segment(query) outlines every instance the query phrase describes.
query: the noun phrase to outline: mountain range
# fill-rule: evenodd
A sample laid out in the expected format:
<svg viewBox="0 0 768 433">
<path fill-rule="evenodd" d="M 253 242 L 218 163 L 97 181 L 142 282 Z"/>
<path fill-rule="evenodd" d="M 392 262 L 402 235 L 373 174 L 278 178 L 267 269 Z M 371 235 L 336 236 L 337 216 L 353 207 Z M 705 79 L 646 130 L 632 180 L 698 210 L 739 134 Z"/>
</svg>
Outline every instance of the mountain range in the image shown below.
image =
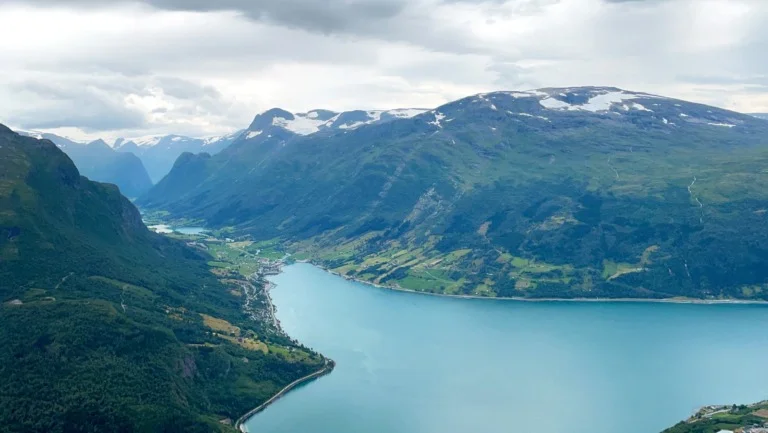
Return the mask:
<svg viewBox="0 0 768 433">
<path fill-rule="evenodd" d="M 245 139 L 252 139 L 266 131 L 265 138 L 270 138 L 271 133 L 292 135 L 305 135 L 321 131 L 350 130 L 363 125 L 381 123 L 396 119 L 411 117 L 427 110 L 421 109 L 406 109 L 335 112 L 327 110 L 314 110 L 307 113 L 293 113 L 276 108 L 257 115 L 248 129 L 221 136 L 198 138 L 172 134 L 117 139 L 111 145 L 103 140 L 83 143 L 49 133 L 18 131 L 24 135 L 51 140 L 70 156 L 83 174 L 94 180 L 117 184 L 124 194 L 130 197 L 137 197 L 147 191 L 153 184 L 159 182 L 169 171 L 182 153 L 201 153 L 216 154 L 245 135 Z"/>
<path fill-rule="evenodd" d="M 574 87 L 477 94 L 415 115 L 382 122 L 364 111 L 356 119 L 318 110 L 298 115 L 275 109 L 256 117 L 245 133 L 217 155 L 182 154 L 169 174 L 138 201 L 141 206 L 262 239 L 278 239 L 291 251 L 348 277 L 406 289 L 458 295 L 519 297 L 768 298 L 768 270 L 762 265 L 768 256 L 768 234 L 764 230 L 768 181 L 764 175 L 768 122 L 749 115 L 652 94 L 607 87 Z"/>
<path fill-rule="evenodd" d="M 276 107 L 256 116 L 249 128 L 219 137 L 195 138 L 177 135 L 151 136 L 128 139 L 120 138 L 113 145 L 118 152 L 130 152 L 141 158 L 153 182 L 157 183 L 170 171 L 174 163 L 182 153 L 206 153 L 214 155 L 240 139 L 252 139 L 262 134 L 269 136 L 273 130 L 276 134 L 307 135 L 323 131 L 350 130 L 363 125 L 381 123 L 396 119 L 411 117 L 427 110 L 419 109 L 372 110 L 366 111 L 360 110 L 341 112 L 320 109 L 302 113 L 292 113 Z"/>
<path fill-rule="evenodd" d="M 117 152 L 101 139 L 88 143 L 80 143 L 54 134 L 42 133 L 20 132 L 21 134 L 37 138 L 50 140 L 66 153 L 74 162 L 82 174 L 91 179 L 117 185 L 123 194 L 129 197 L 137 197 L 151 188 L 152 183 L 140 159 L 132 153 L 125 153 Z"/>
<path fill-rule="evenodd" d="M 70 159 L 51 140 L 20 136 L 0 124 L 0 416 L 3 432 L 86 432 L 109 431 L 136 432 L 236 432 L 230 422 L 270 398 L 284 386 L 318 369 L 324 360 L 275 331 L 271 322 L 255 320 L 243 309 L 243 278 L 211 270 L 207 263 L 212 259 L 206 252 L 147 230 L 137 209 L 114 185 L 94 182 L 82 177 Z M 231 331 L 221 331 L 222 323 Z"/>
<path fill-rule="evenodd" d="M 139 157 L 146 168 L 150 178 L 153 183 L 159 182 L 170 170 L 177 158 L 184 152 L 198 153 L 203 152 L 214 154 L 225 148 L 240 136 L 243 131 L 238 131 L 231 134 L 216 137 L 200 138 L 195 138 L 177 135 L 149 136 L 129 139 L 121 138 L 117 139 L 113 146 L 116 151 L 126 153 L 131 153 Z"/>
</svg>

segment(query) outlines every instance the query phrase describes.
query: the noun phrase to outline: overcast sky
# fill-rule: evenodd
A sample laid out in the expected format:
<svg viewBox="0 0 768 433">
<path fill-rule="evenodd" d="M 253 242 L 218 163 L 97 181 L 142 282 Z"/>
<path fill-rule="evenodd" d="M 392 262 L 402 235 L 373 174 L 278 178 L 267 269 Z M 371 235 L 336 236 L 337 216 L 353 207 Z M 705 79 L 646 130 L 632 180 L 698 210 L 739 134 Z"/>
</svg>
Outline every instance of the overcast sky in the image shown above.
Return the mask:
<svg viewBox="0 0 768 433">
<path fill-rule="evenodd" d="M 745 112 L 768 112 L 768 0 L 197 0 L 1 0 L 0 19 L 0 122 L 16 128 L 53 131 L 79 139 L 173 133 L 200 136 L 230 132 L 247 126 L 256 113 L 275 106 L 297 112 L 321 107 L 333 110 L 436 106 L 467 95 L 487 91 L 587 85 L 610 85 L 707 103 Z"/>
</svg>

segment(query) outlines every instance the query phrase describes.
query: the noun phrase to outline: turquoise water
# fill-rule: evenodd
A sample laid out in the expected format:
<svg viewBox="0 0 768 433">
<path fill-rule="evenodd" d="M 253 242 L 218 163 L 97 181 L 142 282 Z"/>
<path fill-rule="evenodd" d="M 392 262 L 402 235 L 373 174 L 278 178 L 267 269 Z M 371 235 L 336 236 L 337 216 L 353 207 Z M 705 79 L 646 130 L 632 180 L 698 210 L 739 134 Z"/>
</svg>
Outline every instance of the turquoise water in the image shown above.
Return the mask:
<svg viewBox="0 0 768 433">
<path fill-rule="evenodd" d="M 272 280 L 278 285 L 271 293 L 283 326 L 292 337 L 338 361 L 334 372 L 292 392 L 247 423 L 253 433 L 475 433 L 481 432 L 546 433 L 655 433 L 681 420 L 702 405 L 720 403 L 748 403 L 768 398 L 768 307 L 751 305 L 697 305 L 638 303 L 535 303 L 453 299 L 395 292 L 346 281 L 304 263 L 290 266 Z"/>
<path fill-rule="evenodd" d="M 174 228 L 173 230 L 180 233 L 188 235 L 196 235 L 201 234 L 207 231 L 205 228 L 201 227 L 177 227 L 179 228 Z"/>
</svg>

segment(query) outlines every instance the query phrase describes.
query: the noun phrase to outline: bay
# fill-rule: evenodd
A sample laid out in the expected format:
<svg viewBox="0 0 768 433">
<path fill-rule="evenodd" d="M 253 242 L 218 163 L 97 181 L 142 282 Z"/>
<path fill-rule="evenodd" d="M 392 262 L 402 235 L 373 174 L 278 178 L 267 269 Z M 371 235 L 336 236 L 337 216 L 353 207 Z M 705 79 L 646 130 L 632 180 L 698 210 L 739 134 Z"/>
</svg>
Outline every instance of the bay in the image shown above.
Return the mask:
<svg viewBox="0 0 768 433">
<path fill-rule="evenodd" d="M 289 335 L 338 362 L 334 372 L 292 391 L 245 424 L 250 432 L 281 433 L 411 433 L 529 432 L 546 433 L 651 433 L 660 431 L 689 416 L 702 405 L 722 403 L 748 403 L 768 398 L 768 307 L 761 305 L 707 305 L 609 302 L 529 302 L 446 298 L 391 291 L 345 280 L 307 264 L 295 264 L 271 279 L 277 286 L 271 292 L 280 322 Z"/>
</svg>

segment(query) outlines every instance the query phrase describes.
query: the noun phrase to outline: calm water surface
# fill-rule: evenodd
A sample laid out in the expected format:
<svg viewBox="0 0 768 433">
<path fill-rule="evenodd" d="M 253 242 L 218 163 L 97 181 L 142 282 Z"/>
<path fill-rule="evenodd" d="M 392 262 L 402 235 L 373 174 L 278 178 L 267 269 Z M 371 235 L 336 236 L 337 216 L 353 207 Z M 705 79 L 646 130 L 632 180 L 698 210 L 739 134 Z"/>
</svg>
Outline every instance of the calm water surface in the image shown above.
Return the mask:
<svg viewBox="0 0 768 433">
<path fill-rule="evenodd" d="M 188 235 L 197 235 L 203 233 L 207 231 L 205 228 L 201 227 L 177 227 L 179 228 L 174 228 L 173 230 L 180 233 Z"/>
<path fill-rule="evenodd" d="M 289 334 L 338 362 L 333 373 L 293 391 L 246 424 L 251 432 L 278 433 L 471 433 L 485 432 L 542 433 L 656 433 L 686 417 L 701 405 L 719 403 L 747 403 L 768 398 L 768 307 L 744 305 L 693 305 L 637 303 L 535 303 L 453 299 L 394 292 L 346 281 L 304 263 L 290 266 L 272 280 L 279 286 L 271 292 L 279 318 Z"/>
</svg>

